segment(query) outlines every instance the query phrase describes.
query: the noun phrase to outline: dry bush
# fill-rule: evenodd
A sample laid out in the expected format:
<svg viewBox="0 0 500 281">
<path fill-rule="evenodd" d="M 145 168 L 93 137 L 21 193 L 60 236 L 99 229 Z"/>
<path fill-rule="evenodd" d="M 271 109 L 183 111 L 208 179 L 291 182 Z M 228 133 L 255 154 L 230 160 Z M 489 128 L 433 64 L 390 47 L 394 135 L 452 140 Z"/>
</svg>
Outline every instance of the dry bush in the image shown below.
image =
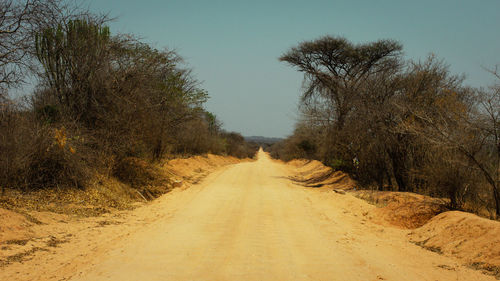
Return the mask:
<svg viewBox="0 0 500 281">
<path fill-rule="evenodd" d="M 37 189 L 51 187 L 68 187 L 83 188 L 85 187 L 90 175 L 87 169 L 87 163 L 83 162 L 76 148 L 67 142 L 69 138 L 65 129 L 40 128 L 35 137 L 34 142 L 28 157 L 28 164 L 25 176 L 28 188 L 33 189 Z"/>
<path fill-rule="evenodd" d="M 29 154 L 28 150 L 32 141 L 31 132 L 32 125 L 29 121 L 27 116 L 23 113 L 20 107 L 12 101 L 4 100 L 0 105 L 0 156 L 0 171 L 1 175 L 0 180 L 0 184 L 2 191 L 6 188 L 11 187 L 16 187 L 24 181 L 22 176 L 27 166 L 27 158 Z"/>
<path fill-rule="evenodd" d="M 423 158 L 420 167 L 413 169 L 410 173 L 420 184 L 416 189 L 417 192 L 430 195 L 436 197 L 449 199 L 448 204 L 448 208 L 455 209 L 472 211 L 479 214 L 484 215 L 490 210 L 494 211 L 494 202 L 490 196 L 491 192 L 488 187 L 488 185 L 481 173 L 469 160 L 460 153 L 452 149 L 445 149 L 437 147 L 429 147 Z"/>
<path fill-rule="evenodd" d="M 225 147 L 225 153 L 228 155 L 234 156 L 238 158 L 253 158 L 258 148 L 246 142 L 244 138 L 241 134 L 233 132 L 225 132 L 221 134 L 221 137 L 224 141 Z"/>
<path fill-rule="evenodd" d="M 169 182 L 162 173 L 158 167 L 144 160 L 137 158 L 131 157 L 123 159 L 116 164 L 113 171 L 113 175 L 121 181 L 128 184 L 132 187 L 136 188 L 140 188 L 148 186 L 156 186 L 160 185 L 167 186 Z"/>
<path fill-rule="evenodd" d="M 0 150 L 4 156 L 1 160 L 2 180 L 2 187 L 17 188 L 29 190 L 51 187 L 65 187 L 70 186 L 82 188 L 89 177 L 86 165 L 81 156 L 79 141 L 72 137 L 64 127 L 58 128 L 48 125 L 37 119 L 36 115 L 24 108 L 11 102 L 0 107 Z"/>
</svg>

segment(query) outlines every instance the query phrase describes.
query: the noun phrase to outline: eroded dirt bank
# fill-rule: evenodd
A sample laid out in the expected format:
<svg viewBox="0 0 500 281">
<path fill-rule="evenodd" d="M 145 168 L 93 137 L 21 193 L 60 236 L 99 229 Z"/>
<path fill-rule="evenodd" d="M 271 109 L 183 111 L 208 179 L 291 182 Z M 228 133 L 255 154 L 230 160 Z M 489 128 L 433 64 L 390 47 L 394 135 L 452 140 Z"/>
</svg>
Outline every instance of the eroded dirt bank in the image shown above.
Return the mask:
<svg viewBox="0 0 500 281">
<path fill-rule="evenodd" d="M 291 167 L 272 160 L 261 150 L 256 161 L 227 166 L 211 174 L 200 183 L 187 188 L 179 188 L 136 210 L 113 214 L 74 224 L 61 222 L 60 231 L 73 234 L 64 241 L 29 241 L 28 243 L 43 243 L 50 246 L 32 253 L 29 260 L 10 263 L 0 269 L 0 280 L 496 280 L 464 265 L 458 260 L 425 249 L 409 241 L 410 231 L 376 224 L 369 218 L 376 207 L 348 194 L 335 193 L 330 189 L 317 189 L 294 184 L 289 178 L 294 175 Z"/>
</svg>

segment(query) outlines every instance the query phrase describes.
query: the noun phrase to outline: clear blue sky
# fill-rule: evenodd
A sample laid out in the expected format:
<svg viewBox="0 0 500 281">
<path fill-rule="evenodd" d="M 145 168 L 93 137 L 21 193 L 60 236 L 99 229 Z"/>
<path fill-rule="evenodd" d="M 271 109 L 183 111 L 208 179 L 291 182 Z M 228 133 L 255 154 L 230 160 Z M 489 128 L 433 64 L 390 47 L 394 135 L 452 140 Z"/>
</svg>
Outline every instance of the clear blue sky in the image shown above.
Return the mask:
<svg viewBox="0 0 500 281">
<path fill-rule="evenodd" d="M 225 129 L 240 132 L 246 136 L 255 135 L 283 137 L 291 133 L 294 127 L 302 76 L 290 67 L 278 61 L 278 57 L 291 47 L 302 41 L 315 39 L 326 34 L 343 36 L 354 42 L 364 42 L 388 38 L 400 41 L 404 45 L 405 57 L 415 59 L 424 59 L 431 51 L 449 64 L 453 73 L 466 75 L 468 84 L 474 86 L 486 86 L 494 81 L 481 67 L 492 67 L 500 62 L 500 0 L 422 0 L 418 1 L 390 0 L 343 1 L 299 0 L 276 1 L 250 0 L 243 1 L 233 0 L 142 0 L 90 0 L 89 5 L 93 11 L 108 12 L 117 19 L 110 25 L 113 33 L 133 33 L 159 48 L 166 47 L 177 50 L 184 58 L 211 97 L 206 108 L 214 113 L 223 121 Z"/>
</svg>

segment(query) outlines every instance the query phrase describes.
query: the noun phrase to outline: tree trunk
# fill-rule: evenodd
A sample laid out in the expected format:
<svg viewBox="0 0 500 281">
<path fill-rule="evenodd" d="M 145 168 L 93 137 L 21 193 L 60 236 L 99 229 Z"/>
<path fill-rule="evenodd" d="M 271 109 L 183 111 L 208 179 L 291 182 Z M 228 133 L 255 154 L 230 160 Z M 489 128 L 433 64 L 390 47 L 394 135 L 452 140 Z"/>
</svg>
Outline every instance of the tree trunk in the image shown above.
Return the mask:
<svg viewBox="0 0 500 281">
<path fill-rule="evenodd" d="M 495 203 L 496 212 L 496 216 L 497 218 L 500 217 L 500 196 L 499 192 L 498 187 L 494 185 L 493 188 L 493 192 Z"/>
<path fill-rule="evenodd" d="M 378 173 L 378 189 L 379 191 L 383 191 L 384 185 L 384 172 L 382 171 Z"/>
<path fill-rule="evenodd" d="M 387 176 L 388 188 L 389 190 L 393 191 L 394 189 L 392 181 L 391 173 L 390 175 L 389 169 L 385 168 L 386 178 Z"/>
<path fill-rule="evenodd" d="M 396 167 L 394 167 L 394 174 L 396 182 L 398 186 L 398 191 L 403 192 L 409 191 L 407 189 L 407 185 L 402 174 L 402 172 L 400 168 Z"/>
<path fill-rule="evenodd" d="M 394 177 L 398 186 L 398 191 L 403 191 L 401 192 L 409 191 L 408 189 L 406 173 L 406 168 L 404 164 L 404 154 L 399 151 L 388 151 L 388 154 L 392 162 L 392 165 Z"/>
<path fill-rule="evenodd" d="M 498 189 L 498 184 L 496 181 L 484 166 L 478 161 L 474 155 L 470 153 L 465 149 L 461 147 L 459 147 L 459 151 L 461 152 L 473 162 L 481 171 L 485 177 L 488 182 L 491 186 L 493 190 L 493 195 L 495 203 L 495 207 L 496 215 L 498 218 L 500 215 L 500 193 Z M 495 168 L 498 169 L 498 167 Z"/>
</svg>

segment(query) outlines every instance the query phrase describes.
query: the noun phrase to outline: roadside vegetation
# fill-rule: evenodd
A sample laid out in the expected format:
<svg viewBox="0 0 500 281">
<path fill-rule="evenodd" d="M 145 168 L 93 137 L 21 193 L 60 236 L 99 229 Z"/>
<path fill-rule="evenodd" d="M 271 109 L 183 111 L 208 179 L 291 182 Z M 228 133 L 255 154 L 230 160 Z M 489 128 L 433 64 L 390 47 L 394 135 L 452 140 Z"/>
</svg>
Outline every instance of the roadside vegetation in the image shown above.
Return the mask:
<svg viewBox="0 0 500 281">
<path fill-rule="evenodd" d="M 168 158 L 209 153 L 235 156 L 241 158 L 252 157 L 258 149 L 246 143 L 241 134 L 223 131 L 221 123 L 214 114 L 205 110 L 204 105 L 209 96 L 177 53 L 167 49 L 157 49 L 141 41 L 131 34 L 113 34 L 107 25 L 109 21 L 106 15 L 99 15 L 63 0 L 8 0 L 0 2 L 0 186 L 3 198 L 6 190 L 28 192 L 57 188 L 58 192 L 71 189 L 84 190 L 102 179 L 116 179 L 130 186 L 135 186 L 138 179 L 143 184 L 153 181 L 158 173 L 157 164 Z M 23 92 L 27 85 L 34 85 L 33 90 Z"/>
<path fill-rule="evenodd" d="M 297 158 L 317 159 L 336 170 L 348 172 L 362 188 L 393 191 L 412 192 L 447 198 L 451 208 L 471 211 L 496 219 L 500 214 L 500 74 L 497 68 L 485 70 L 485 75 L 493 75 L 498 83 L 480 88 L 473 88 L 464 84 L 464 77 L 450 73 L 449 67 L 441 60 L 432 55 L 421 61 L 406 60 L 403 56 L 401 44 L 390 39 L 360 44 L 355 44 L 342 37 L 325 36 L 316 40 L 303 42 L 287 51 L 279 59 L 304 74 L 303 89 L 299 107 L 300 118 L 292 135 L 268 149 L 272 156 L 286 161 Z"/>
</svg>

